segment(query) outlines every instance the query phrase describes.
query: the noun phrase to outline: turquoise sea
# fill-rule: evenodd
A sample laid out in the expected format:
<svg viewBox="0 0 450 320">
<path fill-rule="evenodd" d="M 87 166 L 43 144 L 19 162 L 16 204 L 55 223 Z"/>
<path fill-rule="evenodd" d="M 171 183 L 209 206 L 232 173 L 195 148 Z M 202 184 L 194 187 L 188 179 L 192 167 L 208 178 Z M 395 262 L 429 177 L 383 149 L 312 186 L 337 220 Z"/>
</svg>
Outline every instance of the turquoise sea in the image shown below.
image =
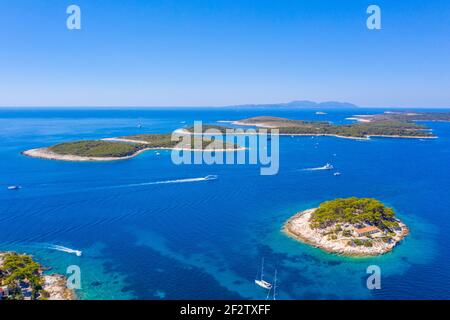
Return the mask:
<svg viewBox="0 0 450 320">
<path fill-rule="evenodd" d="M 21 151 L 65 141 L 100 138 L 148 132 L 169 132 L 198 120 L 213 124 L 221 120 L 235 120 L 258 115 L 268 115 L 302 119 L 328 120 L 337 123 L 347 122 L 346 118 L 355 114 L 368 114 L 385 111 L 381 109 L 328 110 L 326 115 L 316 115 L 314 109 L 262 108 L 224 108 L 68 109 L 48 108 L 0 109 L 0 251 L 13 250 L 33 254 L 42 264 L 53 267 L 52 272 L 64 273 L 69 265 L 78 265 L 81 269 L 82 289 L 77 293 L 83 299 L 266 299 L 266 292 L 253 283 L 264 256 L 266 279 L 271 281 L 276 268 L 278 272 L 278 299 L 450 299 L 450 123 L 436 122 L 427 123 L 440 138 L 427 140 L 376 138 L 364 141 L 326 137 L 280 137 L 280 170 L 276 176 L 260 176 L 258 165 L 173 165 L 169 151 L 149 151 L 127 161 L 99 163 L 74 163 L 33 159 L 21 155 Z M 281 231 L 283 222 L 298 211 L 316 206 L 322 201 L 347 196 L 374 197 L 393 207 L 401 219 L 410 226 L 410 234 L 393 252 L 375 258 L 349 258 L 328 254 L 288 238 Z M 366 289 L 366 267 L 377 264 L 382 270 L 381 290 Z M 342 175 L 336 177 L 329 171 L 305 171 L 301 169 L 323 166 L 331 162 Z M 218 175 L 216 180 L 178 183 L 185 179 L 200 178 L 208 175 Z M 83 251 L 81 256 L 66 252 L 55 246 Z M 6 190 L 8 185 L 20 185 L 23 189 L 16 191 Z"/>
</svg>

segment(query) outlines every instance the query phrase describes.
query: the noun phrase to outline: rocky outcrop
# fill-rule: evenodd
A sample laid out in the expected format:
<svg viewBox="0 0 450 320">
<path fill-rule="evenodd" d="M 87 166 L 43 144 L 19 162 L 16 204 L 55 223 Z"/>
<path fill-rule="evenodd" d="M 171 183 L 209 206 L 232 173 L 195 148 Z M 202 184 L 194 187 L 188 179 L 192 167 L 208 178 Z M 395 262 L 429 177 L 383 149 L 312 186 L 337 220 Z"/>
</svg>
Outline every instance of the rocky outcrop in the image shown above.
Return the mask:
<svg viewBox="0 0 450 320">
<path fill-rule="evenodd" d="M 379 237 L 370 238 L 372 246 L 365 246 L 351 245 L 352 241 L 362 238 L 354 237 L 344 237 L 340 236 L 335 239 L 329 237 L 324 230 L 311 228 L 310 223 L 311 216 L 317 208 L 314 208 L 298 213 L 287 221 L 284 226 L 284 231 L 290 236 L 300 241 L 322 249 L 328 252 L 349 256 L 374 256 L 383 254 L 392 250 L 409 232 L 406 225 L 399 221 L 400 228 L 395 231 L 395 236 L 392 236 L 389 242 L 384 241 Z"/>
</svg>

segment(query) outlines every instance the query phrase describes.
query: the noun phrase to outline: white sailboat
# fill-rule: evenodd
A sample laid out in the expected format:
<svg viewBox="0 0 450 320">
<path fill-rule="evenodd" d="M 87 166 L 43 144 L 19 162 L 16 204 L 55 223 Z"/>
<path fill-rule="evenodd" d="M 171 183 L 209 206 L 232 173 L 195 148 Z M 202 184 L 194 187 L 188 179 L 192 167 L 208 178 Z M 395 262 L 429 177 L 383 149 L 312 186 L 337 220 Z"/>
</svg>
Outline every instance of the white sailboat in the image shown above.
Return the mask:
<svg viewBox="0 0 450 320">
<path fill-rule="evenodd" d="M 262 260 L 261 275 L 260 279 L 255 279 L 255 284 L 256 284 L 261 287 L 265 289 L 270 290 L 272 288 L 272 284 L 264 280 L 263 281 L 264 271 L 264 257 Z"/>
</svg>

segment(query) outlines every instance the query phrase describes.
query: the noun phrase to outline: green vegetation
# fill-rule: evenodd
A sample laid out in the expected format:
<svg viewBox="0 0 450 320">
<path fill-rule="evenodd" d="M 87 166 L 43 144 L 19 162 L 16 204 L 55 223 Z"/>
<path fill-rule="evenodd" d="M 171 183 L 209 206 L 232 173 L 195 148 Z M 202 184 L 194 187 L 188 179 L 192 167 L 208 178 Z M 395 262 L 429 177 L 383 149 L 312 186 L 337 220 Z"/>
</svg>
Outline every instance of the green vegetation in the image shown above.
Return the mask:
<svg viewBox="0 0 450 320">
<path fill-rule="evenodd" d="M 349 230 L 344 230 L 342 233 L 343 236 L 346 237 L 352 237 L 352 232 Z"/>
<path fill-rule="evenodd" d="M 390 121 L 406 123 L 411 123 L 415 121 L 450 121 L 450 113 L 446 112 L 389 112 L 385 113 L 365 116 L 360 118 L 369 120 L 375 122 L 388 122 Z"/>
<path fill-rule="evenodd" d="M 118 158 L 123 157 L 130 156 L 141 150 L 148 148 L 166 148 L 181 147 L 187 149 L 201 149 L 205 150 L 226 149 L 232 150 L 240 146 L 230 143 L 225 143 L 221 140 L 213 137 L 196 137 L 187 135 L 180 138 L 176 141 L 171 140 L 171 134 L 142 134 L 138 135 L 120 137 L 120 139 L 133 140 L 137 141 L 136 143 L 130 142 L 115 141 L 93 140 L 79 141 L 63 143 L 52 146 L 48 148 L 51 152 L 62 155 L 71 155 L 85 157 L 114 157 Z"/>
<path fill-rule="evenodd" d="M 370 136 L 428 137 L 434 137 L 426 126 L 416 124 L 414 121 L 450 121 L 450 113 L 422 113 L 392 112 L 381 114 L 357 117 L 371 122 L 337 125 L 322 121 L 307 121 L 265 116 L 239 120 L 243 124 L 266 127 L 270 133 L 271 128 L 277 128 L 280 134 L 325 135 L 334 135 L 346 137 L 363 138 Z M 109 141 L 78 141 L 58 144 L 49 148 L 52 152 L 63 155 L 73 155 L 85 157 L 124 157 L 132 155 L 138 151 L 147 148 L 174 148 L 180 141 L 171 141 L 171 134 L 142 134 L 122 137 L 122 139 L 145 141 L 147 143 L 129 143 Z M 208 148 L 232 149 L 240 147 L 234 144 L 224 143 L 218 139 L 205 137 L 201 138 L 196 137 L 182 145 L 186 148 L 197 147 L 198 143 L 194 144 L 195 139 L 201 139 L 202 149 Z M 213 128 L 223 134 L 229 129 L 234 128 L 218 125 L 202 125 L 203 132 Z M 193 133 L 194 126 L 185 129 Z M 184 137 L 184 141 L 188 140 Z"/>
<path fill-rule="evenodd" d="M 386 119 L 383 121 L 378 121 L 366 123 L 360 123 L 341 125 L 334 125 L 328 122 L 318 121 L 311 121 L 295 120 L 273 117 L 256 117 L 251 119 L 240 120 L 239 122 L 251 125 L 259 125 L 278 128 L 280 134 L 331 135 L 336 135 L 340 136 L 362 138 L 370 136 L 396 136 L 419 137 L 432 137 L 432 133 L 425 131 L 426 127 L 409 122 L 405 122 L 394 119 Z"/>
<path fill-rule="evenodd" d="M 55 153 L 63 155 L 73 155 L 87 157 L 121 157 L 130 156 L 144 147 L 143 145 L 122 143 L 115 142 L 101 141 L 93 141 L 90 140 L 86 141 L 81 141 L 64 143 L 58 144 L 49 148 L 49 150 Z"/>
<path fill-rule="evenodd" d="M 358 118 L 367 120 L 371 122 L 362 122 L 349 124 L 335 125 L 331 123 L 322 121 L 314 121 L 294 120 L 285 118 L 266 116 L 261 116 L 240 120 L 237 122 L 248 125 L 270 128 L 277 128 L 280 134 L 326 135 L 336 135 L 346 137 L 364 138 L 370 136 L 389 136 L 412 137 L 433 137 L 433 134 L 429 132 L 428 127 L 417 124 L 413 121 L 450 121 L 450 113 L 418 113 L 396 112 L 364 116 L 356 116 Z M 208 125 L 204 126 L 204 130 L 212 128 L 225 132 L 228 127 Z"/>
<path fill-rule="evenodd" d="M 388 231 L 399 226 L 398 222 L 395 217 L 395 214 L 392 208 L 388 208 L 378 200 L 370 198 L 360 198 L 353 197 L 349 198 L 342 198 L 322 203 L 316 211 L 311 215 L 311 228 L 325 228 L 333 225 L 337 223 L 357 225 L 370 225 L 375 226 L 382 230 Z"/>
<path fill-rule="evenodd" d="M 338 238 L 336 234 L 333 234 L 328 237 L 332 240 L 336 240 Z"/>
<path fill-rule="evenodd" d="M 348 244 L 352 246 L 352 245 L 359 246 L 371 247 L 373 246 L 373 242 L 371 240 L 353 239 L 348 242 Z"/>
<path fill-rule="evenodd" d="M 16 253 L 8 253 L 3 256 L 3 264 L 0 269 L 0 284 L 8 286 L 10 293 L 10 298 L 16 300 L 20 300 L 24 298 L 21 283 L 29 284 L 32 299 L 37 299 L 41 292 L 42 291 L 43 281 L 40 270 L 41 266 L 37 263 L 28 255 L 20 255 Z"/>
<path fill-rule="evenodd" d="M 144 141 L 148 144 L 143 145 L 147 148 L 170 148 L 174 146 L 179 142 L 175 141 L 171 141 L 171 134 L 139 134 L 141 135 L 136 135 L 120 137 L 120 138 L 125 139 L 143 141 Z"/>
<path fill-rule="evenodd" d="M 176 146 L 181 147 L 188 149 L 197 149 L 197 146 L 201 146 L 202 149 L 211 149 L 213 148 L 220 149 L 224 148 L 229 149 L 237 148 L 239 146 L 229 143 L 224 144 L 222 140 L 216 139 L 213 137 L 204 137 L 184 136 L 175 141 L 170 140 L 172 139 L 171 134 L 143 134 L 139 135 L 120 137 L 124 139 L 143 141 L 148 142 L 143 146 L 146 148 L 172 148 Z M 180 146 L 180 141 L 182 143 Z"/>
<path fill-rule="evenodd" d="M 206 132 L 208 130 L 214 130 L 218 131 L 223 134 L 225 134 L 227 129 L 235 129 L 233 128 L 224 126 L 216 125 L 202 124 L 202 133 Z M 194 126 L 190 126 L 190 127 L 184 129 L 192 133 L 194 132 Z"/>
</svg>

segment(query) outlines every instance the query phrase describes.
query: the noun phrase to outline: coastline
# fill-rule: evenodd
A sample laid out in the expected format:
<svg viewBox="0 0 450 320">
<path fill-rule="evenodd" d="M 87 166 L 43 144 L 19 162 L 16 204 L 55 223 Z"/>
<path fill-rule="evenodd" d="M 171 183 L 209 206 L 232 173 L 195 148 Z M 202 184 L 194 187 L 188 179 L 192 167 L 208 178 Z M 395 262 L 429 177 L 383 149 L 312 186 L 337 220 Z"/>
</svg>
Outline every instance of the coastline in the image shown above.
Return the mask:
<svg viewBox="0 0 450 320">
<path fill-rule="evenodd" d="M 347 120 L 351 120 L 365 123 L 369 123 L 372 122 L 371 120 L 362 118 L 358 118 L 358 116 L 354 116 L 352 117 L 344 118 Z"/>
<path fill-rule="evenodd" d="M 66 154 L 65 155 L 56 153 L 50 150 L 49 147 L 45 147 L 27 150 L 20 153 L 26 156 L 41 159 L 74 162 L 104 162 L 126 160 L 133 158 L 144 152 L 151 150 L 171 150 L 180 151 L 203 152 L 234 152 L 247 150 L 247 148 L 243 147 L 229 149 L 225 148 L 199 149 L 185 148 L 165 147 L 143 148 L 130 155 L 121 157 L 99 157 L 81 156 Z M 412 139 L 435 139 L 439 137 L 435 136 L 411 136 L 389 135 L 369 135 L 362 137 L 345 136 L 333 134 L 319 133 L 315 134 L 311 133 L 277 133 L 278 136 L 289 136 L 293 137 L 297 136 L 310 137 L 314 137 L 327 136 L 346 139 L 359 140 L 369 140 L 372 138 L 389 138 Z M 104 141 L 139 144 L 144 145 L 148 143 L 147 141 L 113 137 L 100 139 L 100 141 Z M 249 124 L 239 121 L 228 121 L 235 125 L 247 126 L 270 129 L 276 129 L 276 127 L 269 126 L 264 123 Z M 184 135 L 195 135 L 197 134 L 182 128 L 177 130 L 178 133 Z M 251 132 L 247 133 L 243 132 L 236 132 L 232 135 L 258 135 L 263 134 L 258 132 Z M 207 136 L 208 134 L 202 133 L 202 135 Z"/>
<path fill-rule="evenodd" d="M 243 151 L 247 149 L 248 148 L 243 147 L 235 148 L 227 148 L 223 149 L 223 148 L 200 149 L 170 147 L 163 147 L 159 148 L 147 148 L 142 150 L 169 150 L 184 151 L 207 152 L 226 152 Z M 139 144 L 147 144 L 148 142 L 140 140 L 127 139 L 119 138 L 104 138 L 103 141 L 120 142 L 132 143 Z M 189 131 L 182 129 L 178 131 L 181 134 L 187 135 L 191 134 Z"/>
<path fill-rule="evenodd" d="M 147 144 L 148 142 L 141 140 L 137 140 L 121 138 L 117 138 L 113 137 L 114 138 L 104 138 L 100 140 L 104 141 L 119 142 L 131 143 L 138 144 Z"/>
<path fill-rule="evenodd" d="M 401 232 L 400 236 L 396 237 L 394 242 L 380 246 L 367 247 L 359 246 L 349 246 L 338 241 L 334 240 L 329 240 L 314 229 L 310 228 L 309 220 L 312 213 L 318 208 L 312 208 L 299 212 L 287 220 L 283 227 L 283 232 L 290 237 L 301 242 L 323 250 L 330 253 L 351 257 L 365 257 L 378 256 L 389 252 L 409 234 L 409 229 L 404 223 L 399 222 L 402 231 Z M 339 239 L 345 241 L 348 239 Z"/>
<path fill-rule="evenodd" d="M 44 281 L 43 289 L 49 294 L 48 300 L 79 300 L 74 290 L 67 288 L 66 282 L 67 282 L 66 277 L 60 274 L 54 274 L 50 275 L 43 275 Z"/>
<path fill-rule="evenodd" d="M 180 151 L 203 152 L 230 152 L 243 151 L 247 149 L 243 147 L 229 149 L 202 149 L 180 148 L 160 147 L 162 148 L 146 148 L 139 150 L 132 154 L 128 156 L 120 157 L 92 157 L 72 155 L 64 155 L 60 154 L 50 151 L 48 147 L 42 147 L 44 148 L 39 148 L 27 150 L 22 152 L 22 154 L 29 157 L 50 160 L 73 162 L 107 162 L 114 161 L 127 160 L 135 157 L 144 152 L 151 150 L 169 150 Z M 112 140 L 116 138 L 108 138 L 108 141 L 119 141 L 117 140 Z"/>
<path fill-rule="evenodd" d="M 439 136 L 410 136 L 388 135 L 370 135 L 363 137 L 344 136 L 340 135 L 332 134 L 317 134 L 307 133 L 303 134 L 293 133 L 279 133 L 273 135 L 284 136 L 292 136 L 315 137 L 319 137 L 324 136 L 340 138 L 344 139 L 361 140 L 369 140 L 372 138 L 398 138 L 403 139 L 401 138 L 408 139 L 435 139 Z M 259 135 L 262 134 L 257 132 L 255 133 L 242 133 L 236 132 L 231 135 Z M 242 125 L 263 128 L 272 129 L 276 129 L 276 127 L 268 127 L 255 125 L 245 124 L 239 124 Z M 192 135 L 196 135 L 195 133 L 182 129 L 178 132 L 181 134 Z M 208 136 L 207 132 L 202 135 Z M 238 124 L 238 122 L 233 122 L 233 124 Z"/>
<path fill-rule="evenodd" d="M 246 126 L 256 127 L 263 128 L 274 129 L 279 128 L 275 126 L 271 126 L 264 123 L 258 123 L 252 124 L 244 122 L 238 121 L 231 121 L 231 124 L 235 125 Z"/>
<path fill-rule="evenodd" d="M 418 139 L 435 139 L 439 137 L 435 136 L 406 136 L 408 135 L 403 136 L 397 135 L 367 135 L 363 137 L 348 136 L 344 136 L 335 134 L 325 134 L 327 133 L 319 134 L 321 133 L 316 134 L 310 133 L 301 134 L 291 133 L 293 134 L 285 133 L 278 133 L 279 136 L 327 136 L 347 139 L 362 140 L 370 140 L 370 138 L 395 138 Z M 261 128 L 272 129 L 276 129 L 279 127 L 270 126 L 263 123 L 259 123 L 251 124 L 239 121 L 231 121 L 232 124 L 235 125 L 247 126 Z M 351 120 L 356 120 L 360 121 L 359 119 L 355 118 Z M 370 121 L 362 121 L 363 122 L 372 122 Z M 350 118 L 345 118 L 348 119 Z"/>
<path fill-rule="evenodd" d="M 44 267 L 40 264 L 39 273 L 43 280 L 42 290 L 44 290 L 48 295 L 45 300 L 79 300 L 74 290 L 67 288 L 67 279 L 64 275 L 55 273 L 56 274 L 44 274 Z M 3 257 L 7 254 L 16 252 L 8 251 L 4 252 L 0 251 L 0 268 L 3 264 Z"/>
<path fill-rule="evenodd" d="M 29 157 L 49 160 L 53 160 L 73 162 L 90 162 L 105 161 L 103 162 L 112 161 L 125 160 L 130 159 L 150 149 L 142 149 L 136 152 L 131 155 L 123 157 L 88 157 L 72 155 L 64 155 L 56 153 L 51 151 L 46 147 L 42 148 L 39 148 L 27 150 L 22 152 L 22 154 Z"/>
</svg>

